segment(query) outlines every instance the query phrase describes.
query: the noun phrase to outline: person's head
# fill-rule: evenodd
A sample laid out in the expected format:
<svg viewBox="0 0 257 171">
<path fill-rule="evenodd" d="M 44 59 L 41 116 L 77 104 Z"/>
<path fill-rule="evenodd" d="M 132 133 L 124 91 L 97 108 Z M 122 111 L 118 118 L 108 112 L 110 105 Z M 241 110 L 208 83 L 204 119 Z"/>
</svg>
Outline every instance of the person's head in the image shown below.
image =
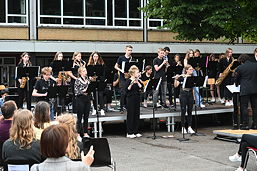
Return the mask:
<svg viewBox="0 0 257 171">
<path fill-rule="evenodd" d="M 29 63 L 30 63 L 30 57 L 29 53 L 25 52 L 24 51 L 21 55 L 20 63 L 22 63 L 22 62 L 26 64 Z"/>
<path fill-rule="evenodd" d="M 233 50 L 231 48 L 227 48 L 226 51 L 226 57 L 231 58 L 233 53 Z"/>
<path fill-rule="evenodd" d="M 94 52 L 92 52 L 89 58 L 88 65 L 100 64 L 103 65 L 104 63 L 103 59 L 101 57 L 100 53 L 96 51 Z"/>
<path fill-rule="evenodd" d="M 184 67 L 186 74 L 191 75 L 193 74 L 194 68 L 190 65 L 188 65 Z"/>
<path fill-rule="evenodd" d="M 80 61 L 82 57 L 81 52 L 74 52 L 73 55 L 72 60 L 76 61 Z"/>
<path fill-rule="evenodd" d="M 84 67 L 80 67 L 78 70 L 78 75 L 81 77 L 86 77 L 87 75 L 87 69 Z"/>
<path fill-rule="evenodd" d="M 216 54 L 210 54 L 209 61 L 215 61 L 216 60 L 215 55 Z"/>
<path fill-rule="evenodd" d="M 254 53 L 255 58 L 257 61 L 257 48 L 255 48 Z"/>
<path fill-rule="evenodd" d="M 131 56 L 133 49 L 134 48 L 130 45 L 126 45 L 125 50 L 125 55 L 127 56 Z"/>
<path fill-rule="evenodd" d="M 225 53 L 221 53 L 219 56 L 219 60 L 226 57 Z"/>
<path fill-rule="evenodd" d="M 188 59 L 194 56 L 194 51 L 191 49 L 189 49 L 186 54 L 185 58 Z"/>
<path fill-rule="evenodd" d="M 250 60 L 250 56 L 246 54 L 242 54 L 238 57 L 238 61 L 242 63 L 244 63 L 248 60 Z"/>
<path fill-rule="evenodd" d="M 47 80 L 49 79 L 52 73 L 52 68 L 50 67 L 44 67 L 43 69 L 42 67 L 41 73 L 44 79 Z"/>
<path fill-rule="evenodd" d="M 34 123 L 35 127 L 42 129 L 44 129 L 44 123 L 49 123 L 50 121 L 50 107 L 49 103 L 48 103 L 44 101 L 40 101 L 36 104 L 34 114 Z"/>
<path fill-rule="evenodd" d="M 54 57 L 54 60 L 61 60 L 59 61 L 63 60 L 63 53 L 61 52 L 57 52 Z"/>
<path fill-rule="evenodd" d="M 5 102 L 1 108 L 2 114 L 5 120 L 6 119 L 10 119 L 12 118 L 14 114 L 17 109 L 17 106 L 15 102 L 16 101 L 10 100 L 6 102 Z"/>
<path fill-rule="evenodd" d="M 145 71 L 146 73 L 151 74 L 152 72 L 152 66 L 148 65 L 147 67 L 146 65 Z"/>
<path fill-rule="evenodd" d="M 162 48 L 158 48 L 158 57 L 163 58 L 165 55 L 165 50 Z"/>
<path fill-rule="evenodd" d="M 68 146 L 68 143 L 69 135 L 67 126 L 66 126 L 62 124 L 58 124 L 56 125 L 52 125 L 48 127 L 42 132 L 40 142 L 40 149 L 41 153 L 44 157 L 51 158 L 58 158 L 64 156 L 65 156 L 66 151 Z"/>
<path fill-rule="evenodd" d="M 32 112 L 26 109 L 18 109 L 14 114 L 12 124 L 10 130 L 10 139 L 20 148 L 29 148 L 31 144 L 35 138 L 35 134 L 33 126 L 33 116 Z"/>
<path fill-rule="evenodd" d="M 67 113 L 68 114 L 64 114 L 60 116 L 59 115 L 57 119 L 60 124 L 63 124 L 67 126 L 69 134 L 69 143 L 66 155 L 70 158 L 72 159 L 76 159 L 79 158 L 79 149 L 77 145 L 77 134 L 76 125 L 76 121 L 75 117 L 71 114 Z"/>
<path fill-rule="evenodd" d="M 128 71 L 130 76 L 137 78 L 139 77 L 139 70 L 137 66 L 136 65 L 132 65 L 129 70 L 130 71 Z"/>
<path fill-rule="evenodd" d="M 178 54 L 177 53 L 174 57 L 175 62 L 179 62 L 180 60 L 180 55 Z"/>
<path fill-rule="evenodd" d="M 169 56 L 168 55 L 170 52 L 170 48 L 168 47 L 164 47 L 165 52 L 165 56 Z"/>
<path fill-rule="evenodd" d="M 200 57 L 200 50 L 199 49 L 195 49 L 194 54 L 195 57 Z"/>
</svg>

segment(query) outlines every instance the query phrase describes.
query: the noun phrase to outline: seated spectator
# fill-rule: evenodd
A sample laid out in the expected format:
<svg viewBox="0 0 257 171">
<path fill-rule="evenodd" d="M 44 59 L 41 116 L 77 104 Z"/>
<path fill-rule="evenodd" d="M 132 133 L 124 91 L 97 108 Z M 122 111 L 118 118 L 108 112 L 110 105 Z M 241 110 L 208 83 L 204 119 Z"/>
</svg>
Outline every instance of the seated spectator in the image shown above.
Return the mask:
<svg viewBox="0 0 257 171">
<path fill-rule="evenodd" d="M 49 103 L 48 103 L 44 101 L 40 101 L 36 104 L 35 108 L 34 117 L 34 122 L 36 137 L 36 139 L 40 140 L 41 135 L 44 129 L 49 126 L 55 123 L 53 122 L 51 122 L 50 115 L 50 107 Z"/>
<path fill-rule="evenodd" d="M 83 151 L 81 154 L 82 158 L 82 162 L 80 161 L 73 161 L 66 157 L 65 154 L 68 149 L 69 137 L 67 126 L 63 125 L 52 125 L 48 127 L 42 132 L 40 144 L 41 152 L 43 156 L 47 157 L 47 158 L 44 162 L 40 164 L 36 164 L 31 167 L 31 171 L 55 171 L 59 170 L 64 171 L 68 171 L 72 170 L 73 171 L 90 170 L 89 166 L 91 165 L 94 159 L 93 157 L 94 153 L 94 151 L 91 146 L 90 150 L 86 156 L 84 156 Z"/>
<path fill-rule="evenodd" d="M 14 113 L 17 109 L 16 103 L 14 101 L 10 100 L 10 101 L 5 102 L 1 108 L 2 112 L 2 113 L 4 120 L 0 121 L 0 133 L 1 131 L 0 137 L 0 141 L 3 142 L 7 140 L 8 138 L 9 140 L 9 130 L 11 126 L 13 118 Z"/>
<path fill-rule="evenodd" d="M 65 115 L 58 116 L 58 118 L 57 119 L 60 124 L 63 124 L 67 126 L 69 131 L 69 138 L 68 147 L 66 152 L 66 156 L 71 159 L 79 159 L 80 157 L 80 149 L 84 148 L 83 147 L 83 144 L 80 142 L 78 142 L 78 137 L 80 138 L 79 134 L 77 133 L 76 126 L 76 122 L 75 117 L 71 114 L 63 114 Z"/>
<path fill-rule="evenodd" d="M 3 116 L 1 116 L 2 114 L 1 108 L 3 105 L 5 101 L 5 98 L 8 94 L 8 89 L 5 88 L 5 89 L 0 90 L 0 120 L 4 119 L 3 118 Z"/>
<path fill-rule="evenodd" d="M 2 155 L 3 161 L 28 161 L 29 163 L 34 162 L 41 163 L 43 160 L 40 153 L 40 145 L 38 140 L 36 140 L 33 123 L 33 116 L 32 112 L 26 109 L 22 109 L 16 111 L 13 117 L 13 121 L 10 130 L 10 138 L 4 142 L 2 150 Z"/>
<path fill-rule="evenodd" d="M 241 163 L 240 167 L 235 170 L 236 171 L 243 171 L 244 169 L 244 164 L 246 157 L 247 149 L 248 151 L 247 147 L 250 147 L 257 148 L 257 136 L 248 134 L 243 134 L 240 144 L 238 152 L 232 156 L 229 156 L 229 160 L 233 162 L 241 162 Z"/>
</svg>

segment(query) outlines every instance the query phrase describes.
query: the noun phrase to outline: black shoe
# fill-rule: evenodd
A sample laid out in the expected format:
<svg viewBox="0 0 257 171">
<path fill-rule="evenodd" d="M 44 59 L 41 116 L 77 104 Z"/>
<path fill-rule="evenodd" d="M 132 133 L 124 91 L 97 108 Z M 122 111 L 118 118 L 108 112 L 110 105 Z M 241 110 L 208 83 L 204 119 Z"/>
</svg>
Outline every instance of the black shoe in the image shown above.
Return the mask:
<svg viewBox="0 0 257 171">
<path fill-rule="evenodd" d="M 164 108 L 170 108 L 166 105 L 161 106 Z"/>
<path fill-rule="evenodd" d="M 249 130 L 249 126 L 243 126 L 242 125 L 241 130 Z"/>
<path fill-rule="evenodd" d="M 239 126 L 236 124 L 234 124 L 232 129 L 235 130 L 239 129 Z"/>
<path fill-rule="evenodd" d="M 256 130 L 257 130 L 257 126 L 255 125 L 254 124 L 251 128 L 251 129 Z"/>
</svg>

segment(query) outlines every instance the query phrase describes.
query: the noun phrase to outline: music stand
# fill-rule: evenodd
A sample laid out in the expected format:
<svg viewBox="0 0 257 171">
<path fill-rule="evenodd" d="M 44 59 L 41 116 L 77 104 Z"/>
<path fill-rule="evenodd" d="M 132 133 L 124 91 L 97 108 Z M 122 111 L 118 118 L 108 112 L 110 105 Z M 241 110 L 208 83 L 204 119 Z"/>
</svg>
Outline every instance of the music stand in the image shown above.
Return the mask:
<svg viewBox="0 0 257 171">
<path fill-rule="evenodd" d="M 92 82 L 89 84 L 88 91 L 91 92 L 95 92 L 96 94 L 96 99 L 95 97 L 96 105 L 96 109 L 97 125 L 99 124 L 99 120 L 98 103 L 98 93 L 100 85 L 100 81 L 99 77 L 103 76 L 104 74 L 104 66 L 102 65 L 88 65 L 87 68 L 87 75 L 93 77 L 97 77 L 95 82 L 90 81 Z M 100 132 L 100 126 L 99 129 L 99 137 L 101 133 Z M 95 130 L 96 132 L 97 135 L 97 130 Z"/>
<path fill-rule="evenodd" d="M 27 109 L 31 110 L 31 104 L 30 87 L 29 80 L 31 80 L 38 76 L 39 75 L 40 67 L 41 66 L 30 66 L 28 67 L 16 67 L 16 70 L 17 78 L 28 77 L 29 79 L 28 78 L 26 85 L 27 83 Z"/>
<path fill-rule="evenodd" d="M 154 91 L 159 91 L 160 83 L 161 85 L 162 78 L 157 78 L 159 79 L 150 79 L 146 85 L 144 89 L 144 92 L 148 91 L 152 91 L 152 96 L 154 95 Z M 155 105 L 153 100 L 152 110 L 153 114 L 153 136 L 147 137 L 148 138 L 156 139 L 157 138 L 156 135 L 156 120 L 155 115 L 156 103 Z"/>
<path fill-rule="evenodd" d="M 186 86 L 183 88 L 189 88 L 198 87 L 198 88 L 203 86 L 205 82 L 206 78 L 205 80 L 205 77 L 201 76 L 193 76 L 191 77 L 186 77 L 186 82 L 184 86 Z M 198 116 L 197 113 L 197 108 L 195 105 L 195 133 L 191 134 L 191 136 L 195 135 L 196 136 L 205 136 L 204 134 L 200 133 L 198 133 L 197 128 L 198 130 L 197 123 Z M 200 93 L 199 91 L 199 95 L 200 97 Z"/>
</svg>

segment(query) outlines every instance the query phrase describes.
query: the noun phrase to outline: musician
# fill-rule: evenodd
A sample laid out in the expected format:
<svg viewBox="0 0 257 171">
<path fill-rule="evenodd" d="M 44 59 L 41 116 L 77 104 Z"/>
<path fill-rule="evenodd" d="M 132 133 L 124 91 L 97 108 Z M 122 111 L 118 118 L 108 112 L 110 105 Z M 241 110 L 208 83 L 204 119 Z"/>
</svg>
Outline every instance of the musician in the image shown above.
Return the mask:
<svg viewBox="0 0 257 171">
<path fill-rule="evenodd" d="M 240 128 L 243 130 L 248 130 L 249 128 L 248 124 L 249 124 L 248 112 L 247 111 L 249 101 L 250 103 L 252 108 L 253 114 L 253 122 L 252 129 L 257 129 L 257 63 L 253 62 L 250 61 L 250 57 L 245 54 L 241 54 L 238 59 L 238 60 L 243 64 L 239 66 L 238 67 L 235 72 L 236 72 L 236 85 L 240 85 L 240 101 L 241 115 L 243 123 L 243 126 Z"/>
<path fill-rule="evenodd" d="M 217 89 L 218 101 L 219 102 L 223 104 L 225 103 L 225 100 L 223 99 L 224 95 L 223 96 L 224 89 L 222 85 L 216 85 Z M 218 68 L 216 69 L 218 69 L 217 73 L 218 71 L 216 78 L 218 79 L 220 74 L 219 67 L 221 59 L 226 58 L 226 57 L 225 53 L 221 53 L 219 56 L 218 63 Z"/>
<path fill-rule="evenodd" d="M 72 59 L 73 61 L 73 65 L 72 72 L 69 72 L 68 74 L 71 78 L 71 86 L 73 94 L 72 103 L 73 114 L 74 113 L 78 112 L 76 110 L 76 102 L 74 88 L 75 80 L 77 79 L 78 73 L 78 68 L 83 67 L 87 66 L 86 65 L 86 62 L 82 60 L 82 57 L 81 52 L 74 52 L 73 55 Z"/>
<path fill-rule="evenodd" d="M 53 122 L 55 116 L 55 112 L 54 107 L 55 99 L 51 98 L 48 97 L 48 91 L 49 87 L 53 87 L 56 86 L 56 82 L 52 79 L 51 78 L 52 72 L 52 68 L 48 67 L 43 67 L 41 71 L 42 77 L 41 79 L 37 80 L 35 86 L 33 90 L 32 95 L 33 96 L 37 97 L 37 102 L 40 101 L 45 101 L 49 103 L 50 105 L 51 112 L 50 113 L 50 117 Z"/>
<path fill-rule="evenodd" d="M 168 60 L 164 59 L 165 54 L 165 50 L 163 48 L 159 48 L 158 51 L 158 57 L 157 57 L 153 60 L 154 70 L 154 77 L 155 79 L 159 79 L 162 78 L 162 80 L 160 86 L 160 90 L 155 90 L 153 96 L 153 103 L 156 107 L 157 105 L 158 95 L 160 91 L 161 93 L 161 104 L 163 108 L 168 108 L 168 106 L 166 104 L 166 99 L 167 85 L 166 68 L 169 65 Z"/>
<path fill-rule="evenodd" d="M 143 87 L 143 85 L 139 79 L 139 69 L 134 65 L 130 67 L 129 72 L 130 77 L 126 82 L 126 86 L 125 84 L 127 97 L 127 138 L 134 138 L 143 136 L 139 133 L 140 109 L 140 89 L 144 88 Z"/>
<path fill-rule="evenodd" d="M 78 69 L 78 79 L 76 79 L 74 86 L 75 90 L 75 94 L 77 102 L 77 130 L 81 137 L 89 137 L 88 132 L 88 121 L 91 103 L 91 97 L 89 92 L 87 92 L 88 87 L 90 83 L 90 81 L 88 77 L 87 76 L 87 71 L 85 67 L 83 66 Z M 82 117 L 83 119 L 83 125 L 82 122 Z"/>
<path fill-rule="evenodd" d="M 169 56 L 170 50 L 170 48 L 168 47 L 164 47 L 165 53 L 164 59 L 168 60 L 168 63 L 166 69 L 167 85 L 168 95 L 169 105 L 171 106 L 173 105 L 172 96 L 172 88 L 174 80 L 173 82 L 172 77 L 173 76 L 171 72 L 172 68 L 173 70 L 173 65 L 175 61 L 174 62 L 174 58 Z"/>
<path fill-rule="evenodd" d="M 104 68 L 104 72 L 102 76 L 98 77 L 93 76 L 89 79 L 92 80 L 97 84 L 98 92 L 98 100 L 100 109 L 100 113 L 103 117 L 105 115 L 104 106 L 104 97 L 105 81 L 105 70 Z M 92 52 L 89 58 L 88 64 L 86 65 L 100 65 L 104 67 L 105 65 L 103 60 L 99 52 Z M 96 97 L 96 90 L 94 90 L 93 93 L 94 97 L 93 100 L 93 104 L 94 108 L 92 114 L 92 115 L 96 115 L 97 104 Z"/>
<path fill-rule="evenodd" d="M 173 72 L 172 76 L 183 74 L 182 73 L 184 67 L 181 61 L 181 58 L 179 54 L 176 54 L 174 57 L 175 62 L 174 62 L 172 66 L 173 70 Z M 176 87 L 174 87 L 174 99 L 176 100 L 177 97 L 179 97 L 180 91 L 180 86 Z M 174 78 L 172 81 L 174 85 Z"/>
<path fill-rule="evenodd" d="M 223 77 L 224 75 L 224 73 L 223 73 L 229 65 L 230 64 L 231 64 L 234 59 L 232 56 L 233 52 L 234 51 L 230 48 L 229 47 L 226 51 L 225 56 L 226 56 L 225 58 L 221 58 L 219 64 L 219 77 Z M 223 91 L 224 91 L 225 102 L 225 106 L 231 106 L 233 105 L 232 98 L 232 93 L 228 90 L 229 89 L 225 86 L 233 84 L 232 83 L 232 73 L 229 73 L 225 79 L 224 79 L 222 83 L 221 83 L 224 89 Z"/>
<path fill-rule="evenodd" d="M 210 56 L 208 58 L 208 62 L 207 71 L 208 79 L 216 79 L 218 71 L 218 61 L 215 57 L 215 54 L 210 54 Z M 215 84 L 213 83 L 214 84 L 210 84 L 210 90 L 211 98 L 212 96 L 211 102 L 215 102 L 216 101 L 215 98 Z"/>
<path fill-rule="evenodd" d="M 63 74 L 67 74 L 65 73 L 60 73 L 63 71 L 59 72 L 61 71 L 57 72 L 55 72 L 55 70 L 51 70 L 53 71 L 53 75 L 51 77 L 55 82 L 56 80 L 57 86 L 63 86 L 67 84 L 68 83 L 64 82 L 64 78 L 63 77 L 67 75 L 61 75 Z M 58 94 L 58 105 L 57 103 L 58 107 L 60 105 L 62 110 L 61 111 L 62 113 L 66 111 L 65 102 L 65 100 L 68 89 L 61 89 L 64 91 Z M 61 52 L 56 52 L 56 53 L 53 60 L 50 64 L 50 67 L 53 69 L 54 66 L 53 65 L 54 61 L 62 61 L 63 59 L 63 53 Z"/>
<path fill-rule="evenodd" d="M 26 97 L 27 107 L 27 109 L 31 110 L 31 93 L 33 85 L 33 81 L 28 79 L 27 77 L 17 77 L 18 82 L 17 88 L 18 86 L 18 96 L 19 94 L 18 108 L 23 108 L 23 102 L 25 97 Z M 21 54 L 21 57 L 19 62 L 17 66 L 18 67 L 27 67 L 32 66 L 32 64 L 30 60 L 30 57 L 29 53 L 25 52 Z M 29 88 L 27 86 L 28 86 L 27 84 L 29 81 Z M 29 89 L 29 93 L 28 94 L 28 89 Z"/>
<path fill-rule="evenodd" d="M 188 133 L 192 134 L 196 132 L 191 128 L 192 123 L 192 112 L 194 100 L 193 95 L 193 89 L 191 88 L 185 88 L 181 87 L 180 93 L 180 97 L 181 115 L 182 133 Z M 193 76 L 193 73 L 194 69 L 191 65 L 187 65 L 184 69 L 185 70 L 185 74 L 179 75 L 178 74 L 175 78 L 174 86 L 177 87 L 181 84 L 183 85 L 184 78 Z M 185 129 L 185 114 L 187 111 L 188 117 L 187 115 L 188 130 Z"/>
<path fill-rule="evenodd" d="M 125 48 L 125 55 L 119 57 L 114 67 L 118 72 L 119 70 L 119 79 L 120 95 L 120 113 L 124 113 L 125 103 L 126 96 L 125 93 L 126 89 L 125 87 L 126 81 L 128 74 L 129 73 L 125 73 L 122 69 L 122 64 L 125 63 L 129 62 L 132 58 L 131 54 L 132 54 L 133 47 L 131 45 L 127 45 Z"/>
<path fill-rule="evenodd" d="M 148 65 L 148 67 L 147 65 L 143 74 L 142 74 L 140 79 L 144 86 L 145 87 L 152 77 L 152 66 Z M 146 109 L 147 107 L 147 99 L 150 93 L 151 95 L 152 91 L 150 90 L 146 90 L 148 91 L 145 91 L 143 95 L 144 96 L 144 100 L 143 104 L 144 103 L 143 105 Z"/>
</svg>

